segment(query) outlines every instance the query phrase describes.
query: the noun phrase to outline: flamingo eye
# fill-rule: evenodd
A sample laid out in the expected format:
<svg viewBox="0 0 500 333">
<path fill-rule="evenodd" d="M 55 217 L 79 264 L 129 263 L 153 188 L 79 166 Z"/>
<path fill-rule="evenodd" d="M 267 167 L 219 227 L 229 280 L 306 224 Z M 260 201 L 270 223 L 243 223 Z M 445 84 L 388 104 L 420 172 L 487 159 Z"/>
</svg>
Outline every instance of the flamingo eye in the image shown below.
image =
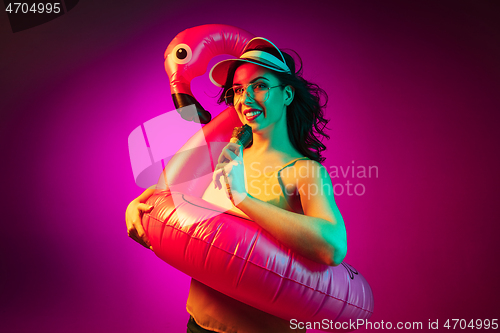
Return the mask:
<svg viewBox="0 0 500 333">
<path fill-rule="evenodd" d="M 192 51 L 190 47 L 186 44 L 178 44 L 178 45 L 174 47 L 171 54 L 174 61 L 179 64 L 185 64 L 189 62 L 191 60 L 192 56 Z"/>
<path fill-rule="evenodd" d="M 179 48 L 176 53 L 176 57 L 179 59 L 185 59 L 187 56 L 187 51 L 185 49 L 181 48 Z"/>
</svg>

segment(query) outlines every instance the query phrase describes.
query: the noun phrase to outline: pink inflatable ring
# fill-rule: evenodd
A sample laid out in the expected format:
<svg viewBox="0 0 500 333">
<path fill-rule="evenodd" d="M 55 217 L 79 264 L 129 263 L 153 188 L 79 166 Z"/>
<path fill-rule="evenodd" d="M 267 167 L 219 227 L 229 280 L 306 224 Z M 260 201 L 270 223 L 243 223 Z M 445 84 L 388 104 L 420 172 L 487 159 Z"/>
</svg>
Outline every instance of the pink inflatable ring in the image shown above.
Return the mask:
<svg viewBox="0 0 500 333">
<path fill-rule="evenodd" d="M 285 319 L 295 319 L 299 321 L 324 321 L 343 322 L 352 320 L 369 318 L 373 311 L 373 299 L 371 290 L 365 279 L 353 268 L 345 263 L 335 267 L 320 264 L 298 255 L 277 242 L 271 235 L 252 221 L 221 211 L 219 207 L 213 205 L 199 198 L 176 192 L 166 191 L 157 191 L 146 203 L 154 206 L 153 211 L 143 217 L 143 224 L 157 256 L 169 264 L 197 280 L 229 296 L 261 310 Z"/>
</svg>

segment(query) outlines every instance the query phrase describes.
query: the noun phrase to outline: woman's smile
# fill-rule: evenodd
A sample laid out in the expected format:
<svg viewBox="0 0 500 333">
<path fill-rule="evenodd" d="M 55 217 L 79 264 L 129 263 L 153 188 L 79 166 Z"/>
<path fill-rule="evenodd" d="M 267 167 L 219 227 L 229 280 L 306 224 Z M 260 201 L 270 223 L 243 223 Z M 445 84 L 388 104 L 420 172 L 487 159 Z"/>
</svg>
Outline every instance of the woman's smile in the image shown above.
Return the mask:
<svg viewBox="0 0 500 333">
<path fill-rule="evenodd" d="M 263 112 L 264 111 L 253 109 L 248 109 L 243 112 L 244 115 L 246 120 L 249 122 L 251 122 L 261 115 Z"/>
</svg>

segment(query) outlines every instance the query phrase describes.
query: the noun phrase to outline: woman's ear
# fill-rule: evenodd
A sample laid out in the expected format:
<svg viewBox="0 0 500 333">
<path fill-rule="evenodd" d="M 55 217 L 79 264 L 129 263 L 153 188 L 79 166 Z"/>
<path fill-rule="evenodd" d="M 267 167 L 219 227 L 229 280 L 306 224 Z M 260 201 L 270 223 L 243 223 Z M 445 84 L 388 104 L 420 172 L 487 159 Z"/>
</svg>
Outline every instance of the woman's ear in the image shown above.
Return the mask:
<svg viewBox="0 0 500 333">
<path fill-rule="evenodd" d="M 288 106 L 291 104 L 294 98 L 294 89 L 292 86 L 288 85 L 284 87 L 285 99 L 285 105 Z"/>
</svg>

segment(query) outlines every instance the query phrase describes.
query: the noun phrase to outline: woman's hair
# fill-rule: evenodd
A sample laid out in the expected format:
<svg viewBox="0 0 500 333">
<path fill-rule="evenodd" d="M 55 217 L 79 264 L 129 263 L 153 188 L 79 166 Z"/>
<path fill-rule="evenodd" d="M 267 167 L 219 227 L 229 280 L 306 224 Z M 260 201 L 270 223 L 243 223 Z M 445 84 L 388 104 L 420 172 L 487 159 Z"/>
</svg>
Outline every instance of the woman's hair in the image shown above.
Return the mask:
<svg viewBox="0 0 500 333">
<path fill-rule="evenodd" d="M 296 54 L 300 63 L 300 67 L 296 72 L 296 65 L 294 60 L 288 53 L 281 51 L 292 74 L 273 71 L 272 73 L 277 77 L 283 86 L 289 85 L 294 88 L 294 98 L 291 104 L 287 108 L 287 125 L 288 135 L 291 143 L 300 153 L 309 158 L 318 162 L 326 160 L 321 154 L 326 148 L 319 138 L 330 138 L 324 131 L 329 120 L 323 117 L 328 98 L 327 93 L 316 84 L 306 81 L 302 76 L 302 59 Z M 229 68 L 226 81 L 218 101 L 219 104 L 225 102 L 225 92 L 233 86 L 233 79 L 236 69 L 246 62 L 235 61 Z M 258 47 L 257 49 L 273 54 L 279 59 L 281 58 L 276 49 L 269 47 Z"/>
</svg>

